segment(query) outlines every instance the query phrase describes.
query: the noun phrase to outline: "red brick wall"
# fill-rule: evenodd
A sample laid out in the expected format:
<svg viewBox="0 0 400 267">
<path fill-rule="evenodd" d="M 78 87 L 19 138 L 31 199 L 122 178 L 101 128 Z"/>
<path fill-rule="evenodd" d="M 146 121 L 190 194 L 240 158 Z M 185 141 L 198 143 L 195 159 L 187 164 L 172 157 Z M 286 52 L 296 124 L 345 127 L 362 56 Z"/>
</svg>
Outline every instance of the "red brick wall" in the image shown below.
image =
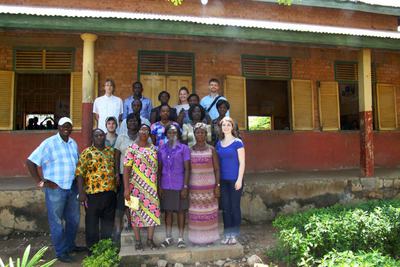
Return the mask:
<svg viewBox="0 0 400 267">
<path fill-rule="evenodd" d="M 123 0 L 103 1 L 81 0 L 71 0 L 67 1 L 59 0 L 2 0 L 1 2 L 7 4 L 17 4 L 21 5 L 77 8 L 136 12 L 157 13 L 185 15 L 221 17 L 227 17 L 281 21 L 327 25 L 376 29 L 387 30 L 397 30 L 397 18 L 393 16 L 335 9 L 317 8 L 301 6 L 286 6 L 275 4 L 244 0 L 209 1 L 208 6 L 202 6 L 199 0 L 185 0 L 183 5 L 178 7 L 173 6 L 167 0 L 133 0 L 127 1 Z"/>
<path fill-rule="evenodd" d="M 95 70 L 99 72 L 101 85 L 109 76 L 117 82 L 116 95 L 125 98 L 131 93 L 131 83 L 137 79 L 137 60 L 138 50 L 155 50 L 193 52 L 195 56 L 195 67 L 196 91 L 201 97 L 208 93 L 207 82 L 212 76 L 223 80 L 224 75 L 241 75 L 240 58 L 242 54 L 249 54 L 269 56 L 286 56 L 292 58 L 292 76 L 296 79 L 311 79 L 315 87 L 316 81 L 334 81 L 334 60 L 357 60 L 357 50 L 338 48 L 313 48 L 265 43 L 243 43 L 227 41 L 208 41 L 203 38 L 192 38 L 187 40 L 158 38 L 146 38 L 134 36 L 99 36 L 95 49 Z M 295 170 L 351 168 L 357 167 L 359 162 L 359 132 L 319 133 L 317 92 L 315 88 L 315 131 L 301 132 L 257 132 L 243 133 L 248 155 L 247 172 L 281 169 Z M 75 64 L 75 71 L 80 71 L 82 62 L 82 41 L 79 34 L 56 34 L 23 32 L 23 37 L 17 37 L 17 33 L 0 33 L 0 69 L 12 70 L 12 48 L 18 46 L 42 46 L 67 47 L 76 47 Z M 12 155 L 11 160 L 0 163 L 0 176 L 13 175 L 27 175 L 23 164 L 27 156 L 49 133 L 0 132 L 0 137 L 5 146 L 0 146 L 0 155 Z M 396 149 L 400 146 L 400 132 L 381 133 L 375 133 L 375 154 L 377 166 L 397 166 L 400 161 L 400 155 Z M 395 84 L 399 91 L 400 83 L 400 56 L 399 52 L 374 51 L 372 60 L 376 63 L 378 80 L 382 82 Z"/>
</svg>

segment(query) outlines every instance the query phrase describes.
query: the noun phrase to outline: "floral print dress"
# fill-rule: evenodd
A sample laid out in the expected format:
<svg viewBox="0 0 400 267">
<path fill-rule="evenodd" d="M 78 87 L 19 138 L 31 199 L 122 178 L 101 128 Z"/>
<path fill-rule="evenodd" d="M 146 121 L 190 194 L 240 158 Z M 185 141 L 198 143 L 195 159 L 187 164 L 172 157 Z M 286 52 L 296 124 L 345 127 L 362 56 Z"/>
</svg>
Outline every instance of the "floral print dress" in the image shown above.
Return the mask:
<svg viewBox="0 0 400 267">
<path fill-rule="evenodd" d="M 134 143 L 128 147 L 125 155 L 124 166 L 128 166 L 131 167 L 131 171 L 129 179 L 129 188 L 132 196 L 139 198 L 139 210 L 130 210 L 131 214 L 131 222 L 133 227 L 147 227 L 160 225 L 160 204 L 157 192 L 157 176 L 158 164 L 156 147 L 152 145 L 149 147 L 140 147 Z"/>
</svg>

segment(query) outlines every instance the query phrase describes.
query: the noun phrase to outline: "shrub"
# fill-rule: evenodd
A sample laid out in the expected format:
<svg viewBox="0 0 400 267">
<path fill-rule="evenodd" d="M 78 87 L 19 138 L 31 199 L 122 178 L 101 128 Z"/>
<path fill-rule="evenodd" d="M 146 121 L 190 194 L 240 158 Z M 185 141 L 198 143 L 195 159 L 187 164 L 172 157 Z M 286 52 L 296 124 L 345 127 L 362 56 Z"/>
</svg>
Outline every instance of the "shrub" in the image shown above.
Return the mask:
<svg viewBox="0 0 400 267">
<path fill-rule="evenodd" d="M 114 267 L 118 266 L 120 262 L 120 258 L 118 254 L 118 249 L 114 245 L 111 239 L 105 239 L 101 240 L 91 248 L 92 255 L 84 259 L 82 263 L 83 267 Z"/>
<path fill-rule="evenodd" d="M 333 251 L 323 257 L 320 261 L 318 267 L 395 267 L 400 266 L 400 262 L 395 260 L 376 251 L 369 252 L 365 252 L 361 251 L 357 253 L 353 253 L 352 251 L 345 251 L 341 252 Z"/>
<path fill-rule="evenodd" d="M 274 221 L 273 225 L 280 230 L 278 235 L 279 239 L 279 248 L 284 250 L 287 254 L 286 261 L 302 266 L 312 266 L 317 264 L 319 260 L 330 253 L 334 250 L 339 252 L 350 251 L 359 251 L 374 252 L 392 256 L 399 255 L 400 249 L 400 242 L 399 238 L 400 230 L 400 200 L 391 200 L 389 201 L 372 201 L 353 206 L 347 206 L 337 205 L 327 208 L 310 210 L 306 212 L 289 216 L 281 216 Z"/>
</svg>

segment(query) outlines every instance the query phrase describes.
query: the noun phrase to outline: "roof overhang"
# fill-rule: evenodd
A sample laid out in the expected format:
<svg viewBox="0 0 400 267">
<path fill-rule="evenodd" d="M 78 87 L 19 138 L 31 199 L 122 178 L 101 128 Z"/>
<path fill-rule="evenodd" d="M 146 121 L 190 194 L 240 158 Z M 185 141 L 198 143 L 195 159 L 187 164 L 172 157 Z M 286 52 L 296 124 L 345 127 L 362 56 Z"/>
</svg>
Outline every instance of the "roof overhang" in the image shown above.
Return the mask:
<svg viewBox="0 0 400 267">
<path fill-rule="evenodd" d="M 375 48 L 400 50 L 400 33 L 393 31 L 382 31 L 352 28 L 338 27 L 270 21 L 225 18 L 178 16 L 170 15 L 92 10 L 14 6 L 0 5 L 0 28 L 7 29 L 19 29 L 88 32 L 133 33 L 203 37 L 230 38 L 234 39 L 264 41 L 331 46 L 344 46 L 358 48 Z"/>
<path fill-rule="evenodd" d="M 341 1 L 335 0 L 292 0 L 292 5 L 296 5 L 316 7 L 341 9 L 346 10 L 366 12 L 370 13 L 391 15 L 396 16 L 400 16 L 400 1 L 394 0 L 382 0 L 378 1 L 374 0 L 339 0 Z M 277 0 L 253 0 L 255 1 L 273 3 L 277 4 Z"/>
</svg>

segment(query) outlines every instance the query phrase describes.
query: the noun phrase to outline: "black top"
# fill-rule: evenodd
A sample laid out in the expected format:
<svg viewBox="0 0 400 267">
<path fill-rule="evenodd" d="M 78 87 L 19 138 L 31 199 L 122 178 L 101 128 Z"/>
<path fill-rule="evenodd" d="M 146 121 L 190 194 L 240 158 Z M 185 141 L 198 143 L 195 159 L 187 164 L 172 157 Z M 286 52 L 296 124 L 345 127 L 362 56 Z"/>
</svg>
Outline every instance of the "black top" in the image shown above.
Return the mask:
<svg viewBox="0 0 400 267">
<path fill-rule="evenodd" d="M 149 117 L 153 118 L 153 114 L 155 113 L 156 114 L 155 116 L 156 120 L 155 121 L 151 121 L 151 123 L 154 123 L 158 121 L 161 121 L 160 113 L 161 105 L 156 107 L 151 110 L 151 116 Z M 170 107 L 170 113 L 169 120 L 173 121 L 177 121 L 177 110 L 174 108 Z"/>
</svg>

